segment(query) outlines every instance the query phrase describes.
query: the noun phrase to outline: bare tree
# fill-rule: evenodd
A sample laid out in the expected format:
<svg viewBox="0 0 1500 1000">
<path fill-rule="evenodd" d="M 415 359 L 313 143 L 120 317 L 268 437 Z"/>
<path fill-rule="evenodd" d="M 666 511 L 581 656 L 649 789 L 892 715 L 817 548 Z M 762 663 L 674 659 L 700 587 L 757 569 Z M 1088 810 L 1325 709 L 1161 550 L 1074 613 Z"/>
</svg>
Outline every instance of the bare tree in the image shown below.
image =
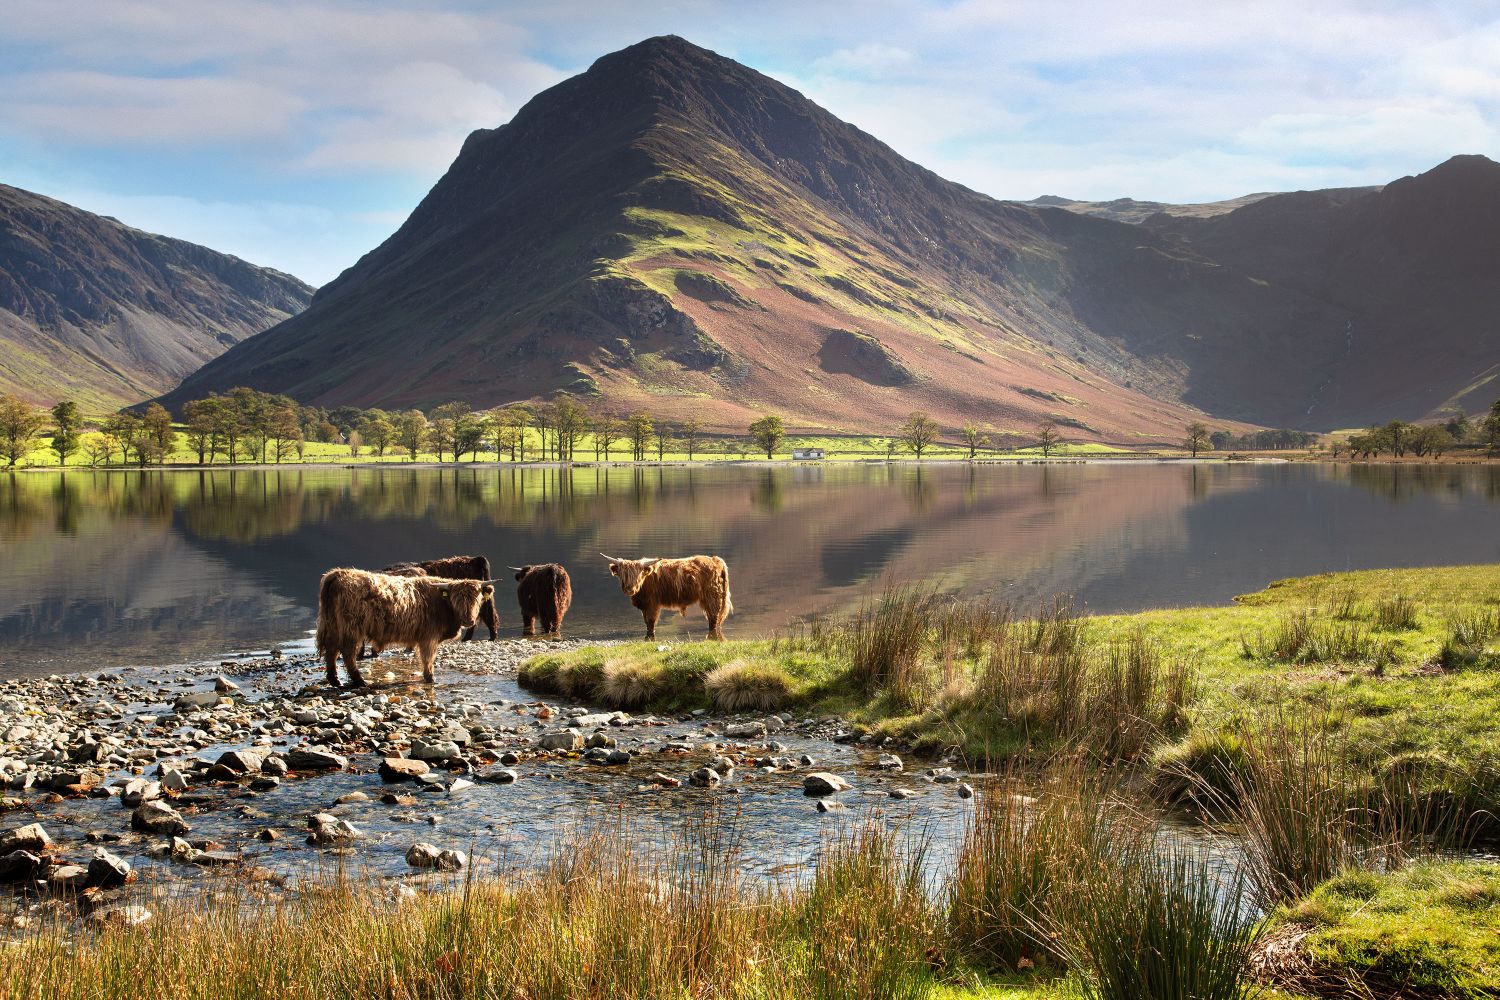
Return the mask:
<svg viewBox="0 0 1500 1000">
<path fill-rule="evenodd" d="M 989 438 L 976 424 L 971 422 L 965 424 L 961 430 L 962 437 L 968 450 L 968 457 L 972 462 L 976 457 L 977 451 L 988 444 Z"/>
<path fill-rule="evenodd" d="M 1061 443 L 1061 437 L 1056 423 L 1050 419 L 1042 422 L 1036 427 L 1037 442 L 1045 458 L 1050 456 L 1051 451 Z"/>
<path fill-rule="evenodd" d="M 1202 422 L 1193 422 L 1187 426 L 1187 436 L 1183 445 L 1189 449 L 1192 457 L 1196 457 L 1200 451 L 1205 451 L 1211 449 L 1211 433 L 1208 427 Z"/>
<path fill-rule="evenodd" d="M 919 461 L 922 457 L 923 452 L 937 440 L 940 430 L 937 424 L 923 411 L 914 411 L 908 417 L 899 431 L 899 439 L 914 455 Z"/>
</svg>

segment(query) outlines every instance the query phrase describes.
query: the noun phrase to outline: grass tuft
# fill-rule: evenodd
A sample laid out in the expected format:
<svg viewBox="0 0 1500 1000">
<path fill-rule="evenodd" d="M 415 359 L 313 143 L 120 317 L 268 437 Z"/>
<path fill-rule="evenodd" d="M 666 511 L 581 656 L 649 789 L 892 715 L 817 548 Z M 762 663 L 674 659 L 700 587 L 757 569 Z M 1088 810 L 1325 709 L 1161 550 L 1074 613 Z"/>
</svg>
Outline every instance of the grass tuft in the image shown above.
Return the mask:
<svg viewBox="0 0 1500 1000">
<path fill-rule="evenodd" d="M 743 659 L 739 659 L 715 668 L 704 677 L 704 686 L 715 708 L 723 712 L 734 713 L 748 711 L 774 711 L 789 703 L 797 688 L 796 682 L 785 670 L 775 664 Z"/>
</svg>

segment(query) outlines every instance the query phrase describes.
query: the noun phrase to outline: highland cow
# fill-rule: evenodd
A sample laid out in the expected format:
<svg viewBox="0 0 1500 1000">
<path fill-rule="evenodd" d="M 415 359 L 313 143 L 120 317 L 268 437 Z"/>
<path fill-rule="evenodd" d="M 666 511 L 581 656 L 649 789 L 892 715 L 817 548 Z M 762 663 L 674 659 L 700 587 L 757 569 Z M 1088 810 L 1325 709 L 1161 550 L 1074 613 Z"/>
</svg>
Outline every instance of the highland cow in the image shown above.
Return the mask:
<svg viewBox="0 0 1500 1000">
<path fill-rule="evenodd" d="M 428 576 L 403 577 L 338 567 L 325 573 L 320 582 L 316 645 L 325 662 L 327 680 L 331 687 L 340 687 L 335 658 L 342 655 L 351 688 L 365 685 L 357 665 L 356 652 L 366 640 L 378 649 L 401 644 L 417 652 L 425 682 L 433 683 L 433 663 L 438 645 L 475 626 L 483 604 L 493 598 L 493 580 L 459 580 Z"/>
<path fill-rule="evenodd" d="M 397 563 L 380 570 L 384 574 L 400 576 L 419 576 L 424 574 L 449 579 L 469 579 L 485 581 L 491 578 L 489 560 L 483 556 L 451 556 L 438 559 Z M 487 626 L 490 640 L 494 641 L 498 638 L 499 624 L 497 611 L 493 600 L 486 600 L 480 612 L 479 620 Z M 464 641 L 472 640 L 476 629 L 472 627 L 465 632 Z"/>
<path fill-rule="evenodd" d="M 646 639 L 653 639 L 662 608 L 676 608 L 686 617 L 688 608 L 696 604 L 705 612 L 711 636 L 722 640 L 722 623 L 734 610 L 730 591 L 727 565 L 721 557 L 700 555 L 684 558 L 656 558 L 622 560 L 599 553 L 610 561 L 610 571 L 620 582 L 623 591 L 641 612 L 646 626 Z"/>
<path fill-rule="evenodd" d="M 563 619 L 571 605 L 572 593 L 570 577 L 565 568 L 558 563 L 510 567 L 515 572 L 518 583 L 517 593 L 523 624 L 523 634 L 529 636 L 536 634 L 535 623 L 539 619 L 543 633 L 560 638 Z"/>
</svg>

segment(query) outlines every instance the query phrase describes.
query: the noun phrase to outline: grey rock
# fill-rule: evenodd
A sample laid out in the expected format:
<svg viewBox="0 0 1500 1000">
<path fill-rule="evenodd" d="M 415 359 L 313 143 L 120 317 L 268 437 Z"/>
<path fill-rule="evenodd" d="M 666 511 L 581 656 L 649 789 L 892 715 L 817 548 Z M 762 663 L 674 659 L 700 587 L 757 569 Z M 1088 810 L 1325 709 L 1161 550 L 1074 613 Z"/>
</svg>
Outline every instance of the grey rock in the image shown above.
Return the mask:
<svg viewBox="0 0 1500 1000">
<path fill-rule="evenodd" d="M 582 749 L 584 740 L 581 733 L 575 729 L 563 729 L 544 732 L 538 739 L 537 744 L 541 749 L 550 750 L 576 751 Z"/>
<path fill-rule="evenodd" d="M 136 927 L 150 922 L 154 918 L 151 910 L 138 904 L 124 904 L 102 908 L 90 914 L 88 918 L 89 922 L 97 926 L 113 926 Z"/>
<path fill-rule="evenodd" d="M 18 850 L 25 850 L 35 852 L 45 849 L 51 842 L 51 838 L 40 824 L 34 823 L 0 833 L 0 855 L 6 855 Z"/>
<path fill-rule="evenodd" d="M 891 798 L 896 799 L 909 799 L 917 796 L 919 793 L 911 789 L 905 788 L 893 788 L 888 793 Z"/>
<path fill-rule="evenodd" d="M 823 796 L 835 794 L 847 790 L 852 787 L 846 780 L 830 772 L 813 772 L 805 777 L 803 786 L 805 795 L 812 796 Z"/>
<path fill-rule="evenodd" d="M 287 768 L 294 771 L 337 771 L 345 770 L 349 764 L 347 758 L 328 750 L 304 746 L 289 751 L 286 757 Z"/>
<path fill-rule="evenodd" d="M 160 783 L 142 778 L 136 778 L 127 782 L 123 788 L 120 797 L 122 806 L 129 808 L 134 808 L 148 801 L 153 801 L 160 798 L 162 794 L 162 787 Z"/>
<path fill-rule="evenodd" d="M 0 856 L 0 881 L 16 881 L 32 878 L 42 865 L 42 859 L 38 854 L 25 850 L 15 850 Z"/>
<path fill-rule="evenodd" d="M 380 776 L 386 783 L 396 783 L 412 780 L 422 775 L 429 773 L 430 767 L 426 762 L 407 758 L 388 758 L 383 759 L 378 770 Z"/>
<path fill-rule="evenodd" d="M 216 765 L 221 766 L 237 774 L 243 775 L 259 773 L 263 766 L 265 757 L 263 753 L 252 749 L 231 750 L 221 755 L 216 761 Z"/>
<path fill-rule="evenodd" d="M 877 770 L 900 772 L 905 768 L 900 757 L 894 754 L 881 754 L 877 759 L 873 766 Z"/>
<path fill-rule="evenodd" d="M 820 813 L 841 812 L 847 810 L 845 804 L 839 801 L 820 798 L 816 804 L 816 811 Z"/>
<path fill-rule="evenodd" d="M 132 866 L 127 862 L 101 848 L 96 850 L 95 857 L 90 861 L 87 871 L 86 883 L 90 886 L 102 888 L 112 888 L 126 884 L 132 878 Z"/>
<path fill-rule="evenodd" d="M 412 740 L 410 758 L 418 761 L 441 762 L 459 758 L 462 754 L 462 750 L 458 744 L 451 741 L 428 742 L 420 739 Z"/>
<path fill-rule="evenodd" d="M 732 739 L 750 739 L 763 738 L 767 731 L 766 723 L 759 721 L 746 723 L 732 724 L 725 727 L 724 735 Z"/>
<path fill-rule="evenodd" d="M 191 827 L 177 810 L 161 801 L 150 801 L 142 804 L 132 813 L 131 822 L 132 829 L 141 832 L 160 835 L 178 835 L 188 831 Z"/>
<path fill-rule="evenodd" d="M 972 786 L 966 783 L 960 783 L 957 787 L 957 793 L 960 799 L 968 799 L 973 797 L 974 793 Z"/>
<path fill-rule="evenodd" d="M 714 769 L 707 767 L 702 767 L 692 772 L 689 776 L 689 784 L 695 787 L 716 787 L 722 779 L 720 774 Z"/>
<path fill-rule="evenodd" d="M 328 813 L 319 813 L 309 818 L 308 825 L 310 832 L 307 838 L 308 843 L 320 846 L 346 844 L 362 836 L 359 830 L 345 820 Z"/>
<path fill-rule="evenodd" d="M 482 781 L 500 784 L 507 784 L 515 782 L 519 776 L 513 769 L 502 767 L 491 767 L 478 772 L 477 777 Z"/>
</svg>

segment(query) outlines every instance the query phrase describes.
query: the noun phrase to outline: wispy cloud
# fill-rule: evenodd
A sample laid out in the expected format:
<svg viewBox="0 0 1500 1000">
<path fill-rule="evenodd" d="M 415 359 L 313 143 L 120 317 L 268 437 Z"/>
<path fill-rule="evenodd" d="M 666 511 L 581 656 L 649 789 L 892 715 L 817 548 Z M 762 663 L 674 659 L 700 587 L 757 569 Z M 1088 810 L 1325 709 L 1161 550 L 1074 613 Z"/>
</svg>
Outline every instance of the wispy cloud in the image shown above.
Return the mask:
<svg viewBox="0 0 1500 1000">
<path fill-rule="evenodd" d="M 1045 192 L 1092 198 L 1212 199 L 1258 190 L 1382 182 L 1461 152 L 1500 153 L 1500 15 L 1472 0 L 1247 0 L 1241 3 L 1091 0 L 869 0 L 856 6 L 804 0 L 663 0 L 648 6 L 593 0 L 431 0 L 420 5 L 389 0 L 7 0 L 0 44 L 0 166 L 60 197 L 75 189 L 124 207 L 131 223 L 194 238 L 325 281 L 391 228 L 435 180 L 472 129 L 500 125 L 534 94 L 607 52 L 652 34 L 675 32 L 759 67 L 943 175 L 1000 197 L 1029 197 Z"/>
</svg>

